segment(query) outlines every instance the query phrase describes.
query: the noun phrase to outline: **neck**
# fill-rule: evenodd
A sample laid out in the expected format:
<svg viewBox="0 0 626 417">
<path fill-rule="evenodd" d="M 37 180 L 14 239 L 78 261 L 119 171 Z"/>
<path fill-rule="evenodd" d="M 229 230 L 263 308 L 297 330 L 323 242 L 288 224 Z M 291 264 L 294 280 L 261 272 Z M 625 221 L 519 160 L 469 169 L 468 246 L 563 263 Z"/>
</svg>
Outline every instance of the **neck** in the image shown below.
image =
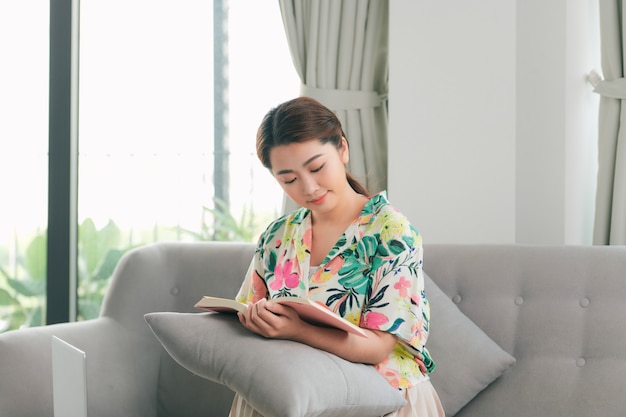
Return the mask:
<svg viewBox="0 0 626 417">
<path fill-rule="evenodd" d="M 343 226 L 348 224 L 355 220 L 360 214 L 368 198 L 354 191 L 351 187 L 348 187 L 339 204 L 332 211 L 326 212 L 322 212 L 312 211 L 312 221 L 314 225 L 321 225 L 332 224 L 338 226 Z"/>
</svg>

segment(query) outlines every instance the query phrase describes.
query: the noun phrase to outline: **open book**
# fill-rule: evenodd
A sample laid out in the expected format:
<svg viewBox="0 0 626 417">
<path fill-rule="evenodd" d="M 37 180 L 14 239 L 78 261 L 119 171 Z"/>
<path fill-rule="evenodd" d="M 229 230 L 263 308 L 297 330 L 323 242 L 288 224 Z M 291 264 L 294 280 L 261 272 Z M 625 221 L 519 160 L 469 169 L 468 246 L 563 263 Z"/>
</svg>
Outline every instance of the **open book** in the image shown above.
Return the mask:
<svg viewBox="0 0 626 417">
<path fill-rule="evenodd" d="M 365 337 L 366 335 L 364 330 L 345 319 L 319 303 L 307 299 L 295 297 L 281 297 L 270 300 L 272 301 L 286 305 L 296 310 L 301 319 L 315 325 L 333 327 Z M 205 296 L 193 306 L 193 307 L 207 311 L 226 312 L 245 312 L 247 309 L 247 305 L 234 300 L 209 296 Z"/>
</svg>

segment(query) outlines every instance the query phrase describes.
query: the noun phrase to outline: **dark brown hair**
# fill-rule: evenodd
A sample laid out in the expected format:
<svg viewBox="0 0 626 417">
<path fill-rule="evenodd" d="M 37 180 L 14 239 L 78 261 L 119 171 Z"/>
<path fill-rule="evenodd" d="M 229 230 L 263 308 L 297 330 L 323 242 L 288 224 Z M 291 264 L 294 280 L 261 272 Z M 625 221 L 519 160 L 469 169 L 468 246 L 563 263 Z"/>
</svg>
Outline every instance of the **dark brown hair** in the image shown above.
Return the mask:
<svg viewBox="0 0 626 417">
<path fill-rule="evenodd" d="M 345 136 L 340 122 L 335 113 L 317 101 L 309 97 L 299 97 L 283 103 L 270 110 L 265 116 L 257 132 L 256 146 L 257 155 L 264 167 L 271 171 L 270 152 L 274 147 L 297 142 L 304 142 L 310 140 L 320 140 L 323 144 L 332 143 L 337 149 L 341 149 L 342 140 Z M 355 179 L 346 171 L 347 180 L 350 186 L 358 193 L 368 197 L 369 193 L 366 188 Z"/>
</svg>

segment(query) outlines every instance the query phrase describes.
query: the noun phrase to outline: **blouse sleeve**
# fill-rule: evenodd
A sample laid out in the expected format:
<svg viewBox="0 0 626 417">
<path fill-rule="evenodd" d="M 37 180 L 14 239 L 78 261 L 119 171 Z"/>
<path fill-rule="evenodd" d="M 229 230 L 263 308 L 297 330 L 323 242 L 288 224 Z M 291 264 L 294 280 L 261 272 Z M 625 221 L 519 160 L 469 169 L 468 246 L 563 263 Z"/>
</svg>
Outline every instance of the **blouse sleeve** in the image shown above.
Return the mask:
<svg viewBox="0 0 626 417">
<path fill-rule="evenodd" d="M 422 268 L 422 246 L 421 237 L 405 217 L 399 215 L 386 217 L 381 224 L 379 242 L 373 261 L 378 266 L 372 270 L 372 283 L 371 292 L 362 317 L 361 327 L 390 332 L 417 350 L 422 352 L 428 336 L 430 311 L 424 291 L 424 282 Z"/>
<path fill-rule="evenodd" d="M 263 238 L 261 238 L 258 244 L 253 258 L 249 266 L 244 280 L 235 299 L 242 303 L 253 303 L 263 298 L 268 298 L 268 292 L 266 284 L 261 274 L 263 270 L 262 260 Z"/>
</svg>

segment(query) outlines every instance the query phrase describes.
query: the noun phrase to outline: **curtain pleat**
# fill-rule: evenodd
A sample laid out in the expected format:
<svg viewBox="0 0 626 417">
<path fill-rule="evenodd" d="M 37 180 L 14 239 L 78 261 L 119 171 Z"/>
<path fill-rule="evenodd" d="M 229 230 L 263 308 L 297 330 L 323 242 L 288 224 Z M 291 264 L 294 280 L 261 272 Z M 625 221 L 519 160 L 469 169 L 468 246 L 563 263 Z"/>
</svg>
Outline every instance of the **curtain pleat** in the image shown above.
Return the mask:
<svg viewBox="0 0 626 417">
<path fill-rule="evenodd" d="M 623 30 L 624 18 L 624 11 L 621 0 L 600 0 L 601 57 L 604 80 L 597 83 L 595 91 L 601 94 L 598 133 L 598 170 L 594 234 L 593 243 L 599 245 L 626 245 L 626 98 L 625 79 L 626 69 L 624 55 L 626 43 Z"/>
<path fill-rule="evenodd" d="M 343 125 L 350 147 L 349 171 L 373 193 L 383 190 L 387 185 L 387 89 L 388 63 L 388 0 L 279 0 L 283 21 L 294 66 L 302 82 L 301 94 L 315 98 L 334 111 Z"/>
</svg>

